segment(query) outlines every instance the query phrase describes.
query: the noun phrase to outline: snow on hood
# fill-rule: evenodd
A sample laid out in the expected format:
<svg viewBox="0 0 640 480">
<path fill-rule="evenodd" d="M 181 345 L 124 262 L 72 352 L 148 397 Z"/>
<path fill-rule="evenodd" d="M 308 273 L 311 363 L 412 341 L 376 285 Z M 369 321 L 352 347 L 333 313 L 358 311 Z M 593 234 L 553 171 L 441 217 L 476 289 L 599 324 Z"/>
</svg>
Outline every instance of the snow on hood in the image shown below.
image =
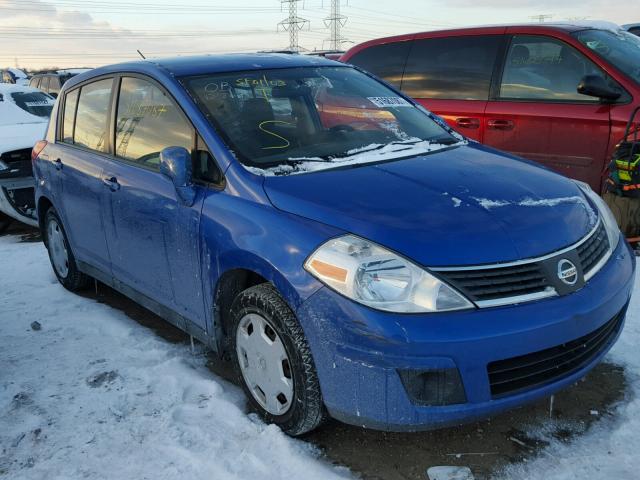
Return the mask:
<svg viewBox="0 0 640 480">
<path fill-rule="evenodd" d="M 289 158 L 291 163 L 263 169 L 258 167 L 245 167 L 254 174 L 266 176 L 277 176 L 298 174 L 324 170 L 341 166 L 346 166 L 364 164 L 397 159 L 419 155 L 455 146 L 466 145 L 466 141 L 462 140 L 455 144 L 440 144 L 418 139 L 411 139 L 400 142 L 395 142 L 387 145 L 379 144 L 373 144 L 363 147 L 347 151 L 345 156 L 327 160 L 316 157 Z"/>
<path fill-rule="evenodd" d="M 0 125 L 0 154 L 10 151 L 27 148 L 31 148 L 40 140 L 44 138 L 47 125 L 47 121 L 42 122 L 11 125 Z"/>
</svg>

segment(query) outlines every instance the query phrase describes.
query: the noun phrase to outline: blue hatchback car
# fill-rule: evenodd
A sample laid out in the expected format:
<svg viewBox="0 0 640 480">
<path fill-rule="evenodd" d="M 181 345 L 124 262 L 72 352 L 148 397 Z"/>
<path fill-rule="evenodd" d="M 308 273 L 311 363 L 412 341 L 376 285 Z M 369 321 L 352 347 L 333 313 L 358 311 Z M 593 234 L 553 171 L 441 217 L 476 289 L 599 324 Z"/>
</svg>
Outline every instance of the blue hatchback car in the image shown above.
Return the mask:
<svg viewBox="0 0 640 480">
<path fill-rule="evenodd" d="M 316 57 L 281 54 L 211 56 L 134 62 L 95 69 L 67 81 L 59 95 L 45 140 L 36 145 L 33 154 L 39 222 L 57 279 L 71 291 L 82 289 L 93 278 L 110 285 L 229 358 L 254 410 L 293 436 L 316 428 L 327 416 L 368 428 L 411 431 L 470 421 L 550 395 L 584 376 L 607 352 L 621 332 L 633 284 L 635 259 L 604 202 L 586 185 L 569 180 L 535 164 L 468 141 L 409 98 L 357 68 Z"/>
</svg>

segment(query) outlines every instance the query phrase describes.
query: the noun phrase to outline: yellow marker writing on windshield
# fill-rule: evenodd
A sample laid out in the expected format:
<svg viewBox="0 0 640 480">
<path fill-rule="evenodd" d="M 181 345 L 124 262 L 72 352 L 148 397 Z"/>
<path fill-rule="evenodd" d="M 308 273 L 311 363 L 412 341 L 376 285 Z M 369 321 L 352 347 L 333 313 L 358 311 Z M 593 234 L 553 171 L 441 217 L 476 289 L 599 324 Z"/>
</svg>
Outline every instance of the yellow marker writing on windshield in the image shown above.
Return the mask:
<svg viewBox="0 0 640 480">
<path fill-rule="evenodd" d="M 260 130 L 281 140 L 286 143 L 282 145 L 273 146 L 269 147 L 262 147 L 262 149 L 283 149 L 287 148 L 291 145 L 289 141 L 285 138 L 275 133 L 264 128 L 263 127 L 268 124 L 282 124 L 293 125 L 289 122 L 276 120 L 267 120 L 269 121 L 264 121 L 259 124 L 259 128 Z"/>
</svg>

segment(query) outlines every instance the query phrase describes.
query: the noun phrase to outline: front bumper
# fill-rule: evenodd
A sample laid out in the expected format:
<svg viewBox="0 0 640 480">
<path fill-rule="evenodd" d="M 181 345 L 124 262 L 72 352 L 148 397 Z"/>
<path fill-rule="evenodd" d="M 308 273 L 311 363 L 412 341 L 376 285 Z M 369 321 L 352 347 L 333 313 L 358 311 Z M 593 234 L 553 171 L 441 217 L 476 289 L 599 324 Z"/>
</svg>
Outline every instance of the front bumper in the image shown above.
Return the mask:
<svg viewBox="0 0 640 480">
<path fill-rule="evenodd" d="M 594 332 L 619 314 L 623 317 L 633 287 L 635 258 L 627 244 L 622 239 L 608 262 L 582 289 L 569 295 L 535 302 L 479 310 L 426 315 L 394 314 L 373 310 L 346 299 L 328 288 L 321 288 L 296 311 L 313 353 L 325 405 L 332 416 L 347 423 L 384 430 L 401 431 L 423 430 L 471 421 L 548 396 L 578 380 L 597 364 L 614 343 L 622 328 L 621 323 L 611 337 L 594 355 L 571 371 L 530 388 L 504 395 L 492 395 L 487 366 L 492 362 L 516 357 L 556 347 Z M 437 370 L 458 371 L 464 390 L 465 402 L 441 406 L 420 405 L 410 399 L 398 372 L 405 370 Z"/>
<path fill-rule="evenodd" d="M 34 179 L 31 175 L 26 177 L 10 178 L 0 178 L 0 212 L 26 224 L 36 227 L 39 226 L 36 219 L 35 202 L 35 188 Z"/>
</svg>

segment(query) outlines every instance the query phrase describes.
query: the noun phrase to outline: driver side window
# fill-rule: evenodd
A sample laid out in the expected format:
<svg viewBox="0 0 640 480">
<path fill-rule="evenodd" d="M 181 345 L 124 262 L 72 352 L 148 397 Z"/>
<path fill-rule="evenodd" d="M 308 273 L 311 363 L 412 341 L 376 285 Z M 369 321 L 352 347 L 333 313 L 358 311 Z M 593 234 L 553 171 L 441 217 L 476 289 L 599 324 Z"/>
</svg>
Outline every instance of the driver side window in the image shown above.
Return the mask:
<svg viewBox="0 0 640 480">
<path fill-rule="evenodd" d="M 530 100 L 598 102 L 596 98 L 583 95 L 577 92 L 577 87 L 584 75 L 594 75 L 605 76 L 601 70 L 574 48 L 563 42 L 549 37 L 537 36 L 514 36 L 511 43 L 505 63 L 500 89 L 500 98 L 515 100 Z"/>
<path fill-rule="evenodd" d="M 171 146 L 185 147 L 190 153 L 193 149 L 193 130 L 175 104 L 162 90 L 146 80 L 130 77 L 124 77 L 121 82 L 117 110 L 115 138 L 115 155 L 148 168 L 159 170 L 160 152 L 165 148 Z"/>
</svg>

